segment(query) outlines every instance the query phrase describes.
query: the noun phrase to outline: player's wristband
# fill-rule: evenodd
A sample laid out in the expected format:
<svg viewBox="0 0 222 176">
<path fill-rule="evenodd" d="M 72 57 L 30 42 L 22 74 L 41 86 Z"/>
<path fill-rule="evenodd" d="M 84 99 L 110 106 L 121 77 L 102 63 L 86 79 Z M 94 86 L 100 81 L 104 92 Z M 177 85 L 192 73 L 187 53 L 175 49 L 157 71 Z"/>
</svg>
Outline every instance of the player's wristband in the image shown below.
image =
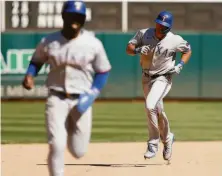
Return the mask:
<svg viewBox="0 0 222 176">
<path fill-rule="evenodd" d="M 184 61 L 181 60 L 179 64 L 181 64 L 183 66 L 185 64 Z"/>
<path fill-rule="evenodd" d="M 137 48 L 134 49 L 134 54 L 137 54 L 141 52 L 141 47 Z"/>
<path fill-rule="evenodd" d="M 37 64 L 32 62 L 31 61 L 29 65 L 26 73 L 27 75 L 31 75 L 35 77 L 36 75 L 37 77 L 38 72 L 39 72 L 42 66 L 42 64 Z"/>
</svg>

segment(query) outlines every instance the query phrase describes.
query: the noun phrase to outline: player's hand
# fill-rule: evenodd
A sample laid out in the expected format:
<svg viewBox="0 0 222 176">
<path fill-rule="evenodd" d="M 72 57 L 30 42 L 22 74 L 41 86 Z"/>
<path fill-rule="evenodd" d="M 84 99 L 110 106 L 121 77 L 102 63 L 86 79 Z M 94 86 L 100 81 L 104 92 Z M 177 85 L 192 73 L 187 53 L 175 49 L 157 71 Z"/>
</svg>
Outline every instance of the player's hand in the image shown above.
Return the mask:
<svg viewBox="0 0 222 176">
<path fill-rule="evenodd" d="M 22 83 L 23 87 L 28 90 L 32 89 L 34 86 L 34 81 L 33 76 L 29 75 L 26 75 Z"/>
<path fill-rule="evenodd" d="M 183 67 L 183 65 L 179 63 L 179 64 L 177 65 L 172 69 L 167 73 L 174 74 L 180 74 L 181 71 Z"/>
<path fill-rule="evenodd" d="M 78 101 L 77 105 L 77 109 L 80 113 L 84 113 L 91 105 L 92 107 L 92 105 L 97 97 L 98 97 L 100 93 L 99 90 L 94 88 L 95 89 L 92 89 L 88 92 L 81 94 Z"/>
<path fill-rule="evenodd" d="M 148 45 L 144 45 L 146 46 L 142 46 L 141 50 L 141 54 L 148 55 L 148 54 L 151 50 L 150 46 Z"/>
</svg>

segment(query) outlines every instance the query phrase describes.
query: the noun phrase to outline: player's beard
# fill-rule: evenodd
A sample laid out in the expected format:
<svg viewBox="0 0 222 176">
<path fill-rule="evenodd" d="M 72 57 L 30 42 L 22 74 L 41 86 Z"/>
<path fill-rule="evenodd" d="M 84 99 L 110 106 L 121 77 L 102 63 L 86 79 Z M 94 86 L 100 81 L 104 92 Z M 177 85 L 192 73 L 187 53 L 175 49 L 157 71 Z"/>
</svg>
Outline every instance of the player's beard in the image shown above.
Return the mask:
<svg viewBox="0 0 222 176">
<path fill-rule="evenodd" d="M 161 31 L 155 30 L 155 36 L 160 40 L 166 36 L 160 32 Z"/>
<path fill-rule="evenodd" d="M 72 39 L 78 36 L 79 33 L 81 28 L 83 27 L 85 22 L 86 16 L 81 14 L 75 13 L 64 12 L 63 14 L 62 12 L 63 23 L 64 21 L 63 25 L 62 34 L 66 37 L 64 38 L 71 39 Z"/>
<path fill-rule="evenodd" d="M 81 25 L 77 23 L 72 23 L 74 24 L 64 24 L 64 26 L 62 30 L 62 32 L 65 38 L 70 39 L 76 38 L 78 35 L 81 28 Z"/>
</svg>

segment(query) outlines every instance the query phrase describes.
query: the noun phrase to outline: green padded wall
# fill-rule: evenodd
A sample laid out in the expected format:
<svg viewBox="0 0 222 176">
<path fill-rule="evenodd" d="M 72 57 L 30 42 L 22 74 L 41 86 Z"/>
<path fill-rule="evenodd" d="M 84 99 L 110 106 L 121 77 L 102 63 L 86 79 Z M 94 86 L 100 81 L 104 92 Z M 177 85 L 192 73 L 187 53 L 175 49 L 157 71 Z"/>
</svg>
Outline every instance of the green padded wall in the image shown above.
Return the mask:
<svg viewBox="0 0 222 176">
<path fill-rule="evenodd" d="M 180 75 L 174 76 L 172 89 L 168 95 L 168 97 L 177 98 L 222 98 L 222 57 L 219 52 L 222 48 L 222 34 L 194 33 L 180 33 L 180 35 L 190 43 L 192 48 L 192 56 L 188 64 L 185 65 L 183 70 Z M 96 33 L 96 35 L 103 43 L 112 66 L 112 68 L 107 86 L 102 92 L 101 97 L 106 98 L 130 98 L 141 97 L 143 96 L 141 82 L 141 69 L 139 63 L 139 56 L 128 56 L 125 51 L 127 43 L 134 33 Z M 46 33 L 2 33 L 1 44 L 1 52 L 4 59 L 7 60 L 7 52 L 12 49 L 18 49 L 19 51 L 25 49 L 34 50 L 37 44 Z M 7 74 L 2 74 L 2 86 L 6 87 L 11 85 L 16 86 L 20 85 L 24 73 L 18 73 L 16 74 L 11 73 Z M 37 85 L 44 86 L 45 74 L 43 74 L 37 78 Z M 17 66 L 16 59 L 19 56 L 11 55 L 11 62 L 14 68 Z M 29 53 L 23 53 L 25 67 L 27 67 L 27 58 L 32 55 Z M 1 59 L 1 72 L 3 73 L 4 64 Z M 180 54 L 177 54 L 177 62 L 179 62 Z M 5 95 L 6 99 L 7 95 Z"/>
</svg>

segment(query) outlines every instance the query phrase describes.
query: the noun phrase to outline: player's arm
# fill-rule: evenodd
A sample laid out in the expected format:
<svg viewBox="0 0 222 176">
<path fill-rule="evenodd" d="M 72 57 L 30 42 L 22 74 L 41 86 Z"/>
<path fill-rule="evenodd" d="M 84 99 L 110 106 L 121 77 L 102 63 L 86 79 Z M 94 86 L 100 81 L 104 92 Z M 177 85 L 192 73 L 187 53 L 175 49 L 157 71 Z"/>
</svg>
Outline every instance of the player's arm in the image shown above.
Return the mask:
<svg viewBox="0 0 222 176">
<path fill-rule="evenodd" d="M 93 103 L 95 100 L 100 94 L 100 93 L 105 86 L 108 80 L 109 74 L 111 69 L 111 65 L 109 61 L 104 48 L 101 42 L 100 42 L 97 49 L 97 53 L 95 58 L 92 64 L 93 68 L 95 71 L 95 73 L 92 85 L 90 91 L 85 93 L 81 94 L 77 105 L 77 108 L 80 113 L 84 113 Z"/>
<path fill-rule="evenodd" d="M 187 51 L 186 53 L 182 53 L 181 62 L 185 63 L 184 64 L 188 63 L 188 62 L 190 59 L 192 52 L 191 50 Z"/>
<path fill-rule="evenodd" d="M 111 65 L 109 61 L 104 47 L 102 43 L 100 41 L 99 43 L 98 50 L 94 61 L 93 62 L 93 69 L 95 70 L 95 74 L 91 89 L 97 89 L 100 93 L 105 86 L 107 82 L 111 68 Z"/>
<path fill-rule="evenodd" d="M 178 64 L 174 67 L 173 72 L 177 73 L 178 75 L 182 69 L 184 65 L 185 64 L 190 60 L 191 56 L 192 53 L 190 44 L 186 41 L 182 39 L 182 38 L 181 36 L 180 41 L 176 49 L 176 52 L 180 52 L 181 54 L 181 59 L 179 63 L 180 64 Z"/>
<path fill-rule="evenodd" d="M 128 43 L 126 49 L 126 53 L 129 55 L 133 56 L 137 54 L 141 53 L 142 37 L 142 33 L 141 31 L 137 31 L 137 32 L 133 37 Z"/>
<path fill-rule="evenodd" d="M 189 60 L 191 56 L 192 53 L 190 44 L 185 40 L 181 38 L 180 37 L 181 42 L 180 40 L 178 47 L 177 45 L 176 51 L 181 53 L 181 61 L 179 61 L 183 64 L 182 65 L 186 64 Z"/>
<path fill-rule="evenodd" d="M 34 53 L 30 62 L 24 78 L 22 84 L 25 89 L 29 90 L 33 88 L 34 86 L 34 77 L 36 77 L 41 68 L 44 64 L 47 58 L 45 53 L 44 50 L 44 38 L 38 45 Z"/>
</svg>

